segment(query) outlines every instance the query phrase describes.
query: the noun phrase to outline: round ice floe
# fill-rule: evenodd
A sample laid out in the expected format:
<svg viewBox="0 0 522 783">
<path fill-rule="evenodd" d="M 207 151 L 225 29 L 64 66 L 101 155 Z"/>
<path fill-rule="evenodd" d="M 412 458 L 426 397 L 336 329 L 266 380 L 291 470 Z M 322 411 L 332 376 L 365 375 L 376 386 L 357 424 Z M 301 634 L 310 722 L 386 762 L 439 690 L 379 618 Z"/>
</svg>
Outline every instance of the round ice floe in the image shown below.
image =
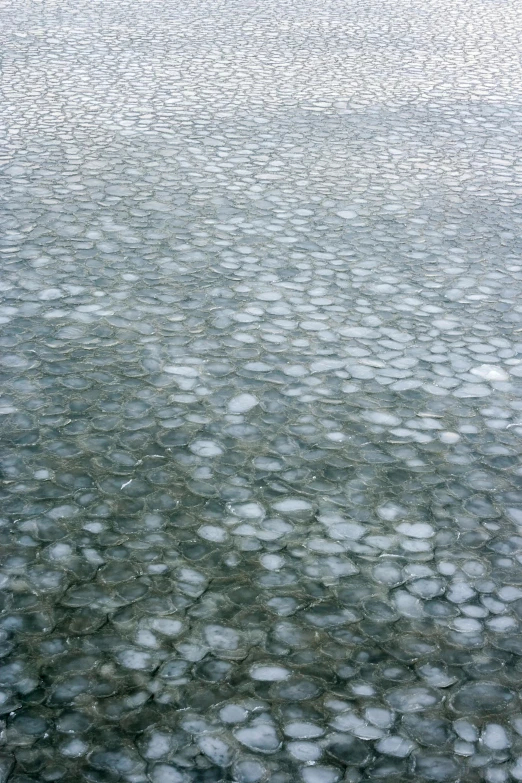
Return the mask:
<svg viewBox="0 0 522 783">
<path fill-rule="evenodd" d="M 472 368 L 470 372 L 486 381 L 493 382 L 504 382 L 509 380 L 509 374 L 499 366 L 484 364 L 477 367 Z"/>
<path fill-rule="evenodd" d="M 328 535 L 335 539 L 340 539 L 357 540 L 361 538 L 366 531 L 366 528 L 360 524 L 344 522 L 343 523 L 335 524 L 328 530 Z"/>
<path fill-rule="evenodd" d="M 243 519 L 262 519 L 265 515 L 265 509 L 261 504 L 254 502 L 247 502 L 249 503 L 232 504 L 230 508 L 231 513 L 236 516 Z"/>
<path fill-rule="evenodd" d="M 418 754 L 416 760 L 416 771 L 422 780 L 433 781 L 436 783 L 451 783 L 460 778 L 459 771 L 459 767 L 457 761 L 447 755 L 428 754 L 424 755 Z"/>
<path fill-rule="evenodd" d="M 285 667 L 273 665 L 263 665 L 259 664 L 251 667 L 250 670 L 250 675 L 253 679 L 261 681 L 281 681 L 287 679 L 291 674 L 290 670 L 286 669 Z"/>
<path fill-rule="evenodd" d="M 195 367 L 191 366 L 173 365 L 166 365 L 163 369 L 166 373 L 175 375 L 187 378 L 194 378 L 198 377 L 198 371 Z"/>
<path fill-rule="evenodd" d="M 213 525 L 203 525 L 198 530 L 198 535 L 206 540 L 218 543 L 224 542 L 228 537 L 226 532 L 223 528 Z"/>
<path fill-rule="evenodd" d="M 202 457 L 215 457 L 223 454 L 223 450 L 216 442 L 209 440 L 195 440 L 189 446 L 190 450 L 195 454 Z"/>
<path fill-rule="evenodd" d="M 78 738 L 74 738 L 61 745 L 59 749 L 61 754 L 67 757 L 72 758 L 77 758 L 85 754 L 89 747 L 87 743 L 84 742 Z"/>
<path fill-rule="evenodd" d="M 285 560 L 282 556 L 274 554 L 265 554 L 260 557 L 260 561 L 263 567 L 271 571 L 276 571 L 281 569 L 285 565 Z"/>
<path fill-rule="evenodd" d="M 284 729 L 284 733 L 288 736 L 297 739 L 313 739 L 321 736 L 326 732 L 323 728 L 313 723 L 301 721 L 295 721 L 287 724 Z"/>
<path fill-rule="evenodd" d="M 272 725 L 265 723 L 257 723 L 259 724 L 239 729 L 234 732 L 236 739 L 242 744 L 254 751 L 268 754 L 273 753 L 280 747 L 280 741 L 275 729 Z"/>
<path fill-rule="evenodd" d="M 393 415 L 383 411 L 365 411 L 361 416 L 369 422 L 388 427 L 394 426 L 395 427 L 400 425 L 401 419 Z"/>
<path fill-rule="evenodd" d="M 197 739 L 197 745 L 203 753 L 206 756 L 219 767 L 224 767 L 229 766 L 233 758 L 233 749 L 224 740 L 217 736 L 209 735 L 203 735 Z"/>
<path fill-rule="evenodd" d="M 236 396 L 231 399 L 228 404 L 228 409 L 230 413 L 237 414 L 245 413 L 258 405 L 259 401 L 258 398 L 251 394 L 245 393 Z"/>
<path fill-rule="evenodd" d="M 408 687 L 401 687 L 394 689 L 386 694 L 386 700 L 390 706 L 400 712 L 406 713 L 424 711 L 434 706 L 441 701 L 442 697 L 435 689 L 419 686 L 412 686 Z"/>
<path fill-rule="evenodd" d="M 153 768 L 150 776 L 153 783 L 185 783 L 185 777 L 181 771 L 170 765 L 166 764 L 156 764 Z"/>
<path fill-rule="evenodd" d="M 151 654 L 137 649 L 126 649 L 117 654 L 117 659 L 125 668 L 137 670 L 149 670 L 154 664 L 154 660 Z"/>
<path fill-rule="evenodd" d="M 150 621 L 150 627 L 155 631 L 163 635 L 171 637 L 176 636 L 181 632 L 183 625 L 181 621 L 169 618 L 155 618 Z"/>
<path fill-rule="evenodd" d="M 288 742 L 287 748 L 289 753 L 295 758 L 300 761 L 309 762 L 317 761 L 322 756 L 322 748 L 311 742 L 298 741 Z"/>
<path fill-rule="evenodd" d="M 312 508 L 312 504 L 308 501 L 294 497 L 287 497 L 273 504 L 274 509 L 283 514 L 299 514 L 309 512 Z"/>
<path fill-rule="evenodd" d="M 379 753 L 399 758 L 404 758 L 410 754 L 415 748 L 415 744 L 403 737 L 399 736 L 389 736 L 382 739 L 377 743 L 376 748 Z"/>
<path fill-rule="evenodd" d="M 439 438 L 443 443 L 450 444 L 454 444 L 458 442 L 462 437 L 457 433 L 449 431 L 445 431 L 440 433 Z"/>
<path fill-rule="evenodd" d="M 396 503 L 390 501 L 383 504 L 377 508 L 377 513 L 380 518 L 386 521 L 394 521 L 403 517 L 406 515 L 406 509 Z"/>
<path fill-rule="evenodd" d="M 266 771 L 265 767 L 257 760 L 252 758 L 238 760 L 234 767 L 234 771 L 235 779 L 237 779 L 238 783 L 258 783 L 265 777 Z"/>
<path fill-rule="evenodd" d="M 341 779 L 341 772 L 338 768 L 327 766 L 317 765 L 304 767 L 299 771 L 304 782 L 305 783 L 335 783 Z"/>
<path fill-rule="evenodd" d="M 238 648 L 239 644 L 239 634 L 234 629 L 219 625 L 208 625 L 204 631 L 205 638 L 209 646 L 214 649 L 223 650 L 234 650 Z"/>
<path fill-rule="evenodd" d="M 505 729 L 502 725 L 494 723 L 487 723 L 483 730 L 481 737 L 482 743 L 491 750 L 496 751 L 504 750 L 510 747 L 511 742 Z"/>
<path fill-rule="evenodd" d="M 239 723 L 245 721 L 248 715 L 248 711 L 240 705 L 232 704 L 227 704 L 220 710 L 219 715 L 220 719 L 225 723 Z"/>
</svg>

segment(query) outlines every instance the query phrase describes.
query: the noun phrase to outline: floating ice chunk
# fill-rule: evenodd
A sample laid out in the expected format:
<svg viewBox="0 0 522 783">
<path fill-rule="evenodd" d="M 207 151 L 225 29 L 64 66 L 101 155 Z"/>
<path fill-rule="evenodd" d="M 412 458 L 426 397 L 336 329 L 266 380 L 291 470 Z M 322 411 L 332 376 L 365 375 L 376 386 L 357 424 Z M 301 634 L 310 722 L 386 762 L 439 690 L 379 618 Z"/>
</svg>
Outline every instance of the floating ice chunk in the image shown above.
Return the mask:
<svg viewBox="0 0 522 783">
<path fill-rule="evenodd" d="M 448 330 L 453 330 L 459 326 L 459 324 L 457 321 L 446 319 L 435 319 L 431 322 L 435 328 L 445 331 Z"/>
<path fill-rule="evenodd" d="M 239 635 L 234 629 L 219 625 L 208 625 L 204 631 L 205 638 L 209 646 L 214 649 L 223 650 L 234 650 L 238 648 L 240 639 Z"/>
<path fill-rule="evenodd" d="M 223 450 L 216 442 L 209 440 L 196 440 L 191 443 L 189 447 L 192 452 L 197 455 L 203 457 L 215 457 L 223 454 Z"/>
<path fill-rule="evenodd" d="M 69 544 L 63 543 L 57 543 L 50 547 L 48 551 L 50 557 L 54 560 L 60 560 L 65 559 L 70 557 L 73 550 Z"/>
<path fill-rule="evenodd" d="M 289 596 L 277 596 L 267 601 L 267 606 L 273 611 L 280 616 L 289 616 L 295 613 L 299 603 L 293 598 Z"/>
<path fill-rule="evenodd" d="M 391 501 L 381 505 L 377 509 L 377 513 L 380 518 L 389 521 L 394 521 L 401 518 L 405 516 L 407 512 L 405 508 Z"/>
<path fill-rule="evenodd" d="M 259 362 L 252 362 L 245 364 L 245 369 L 251 372 L 270 372 L 273 368 L 272 366 L 267 364 L 263 362 L 257 361 Z"/>
<path fill-rule="evenodd" d="M 153 768 L 150 776 L 152 783 L 186 783 L 186 778 L 179 770 L 172 766 L 167 764 L 156 764 Z"/>
<path fill-rule="evenodd" d="M 343 522 L 343 523 L 333 525 L 328 531 L 328 535 L 334 538 L 354 540 L 360 539 L 366 531 L 365 527 L 356 523 Z"/>
<path fill-rule="evenodd" d="M 233 752 L 231 747 L 219 737 L 210 735 L 205 735 L 198 738 L 197 744 L 201 751 L 213 762 L 220 767 L 224 767 L 229 766 L 233 759 Z"/>
<path fill-rule="evenodd" d="M 341 771 L 337 768 L 328 766 L 317 765 L 313 766 L 308 766 L 301 768 L 300 773 L 304 783 L 335 783 L 341 778 Z"/>
<path fill-rule="evenodd" d="M 328 554 L 340 553 L 345 551 L 345 547 L 333 541 L 329 541 L 327 539 L 315 538 L 307 540 L 306 545 L 310 550 L 321 553 Z"/>
<path fill-rule="evenodd" d="M 449 431 L 445 431 L 440 433 L 439 438 L 443 443 L 450 444 L 454 444 L 458 442 L 462 437 L 457 433 Z"/>
<path fill-rule="evenodd" d="M 317 761 L 322 756 L 322 749 L 314 743 L 301 741 L 288 742 L 287 748 L 289 753 L 295 758 L 300 761 L 309 762 Z"/>
<path fill-rule="evenodd" d="M 334 442 L 340 443 L 344 442 L 347 438 L 347 437 L 343 432 L 339 431 L 337 432 L 331 432 L 327 433 L 326 438 L 331 441 Z"/>
<path fill-rule="evenodd" d="M 157 730 L 152 730 L 143 749 L 141 751 L 143 756 L 148 759 L 159 759 L 167 755 L 171 751 L 173 743 L 173 739 L 172 735 L 165 731 Z"/>
<path fill-rule="evenodd" d="M 429 662 L 419 667 L 419 673 L 428 684 L 437 688 L 446 688 L 453 684 L 457 681 L 457 677 L 448 675 L 443 667 L 430 664 Z"/>
<path fill-rule="evenodd" d="M 150 621 L 150 627 L 155 631 L 163 635 L 171 637 L 176 636 L 181 632 L 183 625 L 181 621 L 168 618 L 155 618 Z"/>
<path fill-rule="evenodd" d="M 254 751 L 268 754 L 276 752 L 280 745 L 280 741 L 275 729 L 272 725 L 265 723 L 259 723 L 256 725 L 239 729 L 234 732 L 234 735 L 239 742 Z"/>
<path fill-rule="evenodd" d="M 383 411 L 366 411 L 362 414 L 362 418 L 363 418 L 372 423 L 378 424 L 384 426 L 393 426 L 395 427 L 401 424 L 401 419 L 391 414 L 387 413 Z"/>
<path fill-rule="evenodd" d="M 258 398 L 251 394 L 245 393 L 236 396 L 231 399 L 228 404 L 228 409 L 230 413 L 237 414 L 244 413 L 250 410 L 259 404 Z"/>
<path fill-rule="evenodd" d="M 255 665 L 250 668 L 250 675 L 254 680 L 265 681 L 279 681 L 287 679 L 291 675 L 291 671 L 281 666 L 269 665 Z"/>
<path fill-rule="evenodd" d="M 484 385 L 480 384 L 465 383 L 463 384 L 453 392 L 453 395 L 460 398 L 471 398 L 487 396 L 491 394 L 491 389 Z"/>
<path fill-rule="evenodd" d="M 390 728 L 393 724 L 395 717 L 393 712 L 387 709 L 380 707 L 368 707 L 364 713 L 364 717 L 372 724 L 381 728 Z"/>
<path fill-rule="evenodd" d="M 273 290 L 271 291 L 269 290 L 256 294 L 256 299 L 263 301 L 278 301 L 283 298 L 281 293 Z"/>
<path fill-rule="evenodd" d="M 369 366 L 361 364 L 355 364 L 349 363 L 346 367 L 347 372 L 355 379 L 362 380 L 372 380 L 375 376 L 375 370 Z"/>
<path fill-rule="evenodd" d="M 501 588 L 497 591 L 499 598 L 503 601 L 510 602 L 522 598 L 522 589 L 516 587 L 510 586 L 506 586 Z"/>
<path fill-rule="evenodd" d="M 265 515 L 265 509 L 261 504 L 254 502 L 248 502 L 250 503 L 235 504 L 230 507 L 231 513 L 243 519 L 263 519 Z"/>
<path fill-rule="evenodd" d="M 376 746 L 377 751 L 383 754 L 399 758 L 405 758 L 416 748 L 415 744 L 409 740 L 397 735 L 393 735 L 384 738 L 379 741 Z"/>
<path fill-rule="evenodd" d="M 437 691 L 431 688 L 419 686 L 411 686 L 409 687 L 399 687 L 388 692 L 385 697 L 390 706 L 399 712 L 406 713 L 412 713 L 426 710 L 434 706 L 440 702 L 442 697 Z"/>
<path fill-rule="evenodd" d="M 408 523 L 404 522 L 396 526 L 396 530 L 404 535 L 417 539 L 422 539 L 429 538 L 435 535 L 435 532 L 432 526 L 427 523 Z"/>
<path fill-rule="evenodd" d="M 484 728 L 481 735 L 482 743 L 491 750 L 498 751 L 507 749 L 511 744 L 510 740 L 503 726 L 493 723 L 488 723 Z"/>
<path fill-rule="evenodd" d="M 458 719 L 453 722 L 453 728 L 457 735 L 466 742 L 473 743 L 478 740 L 478 733 L 477 729 L 473 724 L 468 721 L 464 719 Z"/>
<path fill-rule="evenodd" d="M 346 362 L 342 360 L 326 359 L 322 359 L 312 363 L 310 367 L 311 372 L 314 373 L 326 372 L 334 370 L 339 369 L 345 366 Z"/>
<path fill-rule="evenodd" d="M 242 706 L 234 704 L 227 704 L 220 710 L 219 715 L 220 719 L 225 723 L 242 723 L 248 716 L 248 711 Z"/>
<path fill-rule="evenodd" d="M 421 603 L 419 600 L 405 590 L 397 590 L 394 595 L 393 599 L 397 612 L 402 615 L 408 617 L 421 617 L 423 614 Z"/>
<path fill-rule="evenodd" d="M 483 364 L 470 370 L 471 373 L 489 382 L 504 382 L 509 380 L 509 374 L 501 368 L 495 365 Z"/>
<path fill-rule="evenodd" d="M 116 656 L 118 660 L 125 668 L 137 670 L 147 670 L 151 668 L 153 664 L 152 654 L 135 649 L 127 649 L 120 652 Z"/>
<path fill-rule="evenodd" d="M 358 391 L 359 391 L 359 387 L 355 384 L 351 383 L 347 383 L 342 385 L 342 391 L 346 394 L 352 394 Z"/>
<path fill-rule="evenodd" d="M 225 541 L 227 537 L 227 533 L 224 529 L 217 526 L 211 525 L 204 525 L 198 529 L 198 535 L 199 535 L 206 540 L 212 541 L 217 543 L 221 543 Z"/>
<path fill-rule="evenodd" d="M 294 497 L 288 497 L 273 504 L 274 508 L 281 513 L 294 514 L 299 514 L 305 512 L 309 512 L 312 508 L 312 504 L 308 501 Z"/>
<path fill-rule="evenodd" d="M 269 570 L 277 571 L 281 569 L 285 565 L 285 560 L 282 556 L 274 554 L 265 554 L 260 557 L 260 561 L 263 567 Z"/>
<path fill-rule="evenodd" d="M 184 377 L 187 378 L 195 378 L 199 375 L 198 371 L 195 367 L 191 366 L 173 365 L 166 365 L 163 369 L 166 373 Z"/>
<path fill-rule="evenodd" d="M 256 759 L 242 759 L 237 762 L 234 768 L 235 776 L 238 782 L 239 783 L 257 783 L 265 778 L 266 770 L 264 766 Z"/>
<path fill-rule="evenodd" d="M 468 601 L 475 596 L 476 592 L 467 582 L 461 581 L 454 581 L 449 587 L 446 593 L 446 597 L 451 603 L 460 604 Z"/>
<path fill-rule="evenodd" d="M 53 301 L 57 299 L 61 298 L 65 295 L 60 289 L 56 288 L 46 288 L 48 289 L 41 290 L 38 294 L 38 298 L 43 301 Z"/>
<path fill-rule="evenodd" d="M 144 629 L 140 629 L 137 633 L 135 637 L 135 642 L 141 646 L 153 648 L 158 648 L 159 644 L 156 636 L 150 631 Z"/>
<path fill-rule="evenodd" d="M 350 220 L 351 219 L 355 219 L 358 215 L 356 211 L 352 210 L 344 210 L 336 213 L 338 216 L 344 219 Z"/>
<path fill-rule="evenodd" d="M 443 593 L 445 589 L 445 584 L 442 579 L 430 578 L 422 578 L 413 581 L 408 586 L 408 588 L 413 594 L 425 599 L 430 599 Z"/>
<path fill-rule="evenodd" d="M 87 743 L 78 738 L 74 738 L 60 746 L 60 753 L 65 756 L 71 758 L 76 758 L 80 757 L 86 753 L 89 747 Z M 1 772 L 0 774 L 0 781 L 2 781 Z"/>
<path fill-rule="evenodd" d="M 266 457 L 258 457 L 253 460 L 253 464 L 260 470 L 263 470 L 271 472 L 277 472 L 281 471 L 284 467 L 284 462 L 278 459 Z"/>
<path fill-rule="evenodd" d="M 382 584 L 385 584 L 393 587 L 398 585 L 405 581 L 404 577 L 400 568 L 395 563 L 387 562 L 379 563 L 373 568 L 373 576 L 376 581 Z"/>
<path fill-rule="evenodd" d="M 460 778 L 459 771 L 459 767 L 456 761 L 447 755 L 437 755 L 433 754 L 427 755 L 422 755 L 418 754 L 416 760 L 416 771 L 422 780 L 436 781 L 438 783 L 442 783 L 447 780 L 450 783 Z"/>
<path fill-rule="evenodd" d="M 287 736 L 297 739 L 310 739 L 320 737 L 326 732 L 321 726 L 309 722 L 299 721 L 295 721 L 290 723 L 285 726 L 284 731 Z"/>
</svg>

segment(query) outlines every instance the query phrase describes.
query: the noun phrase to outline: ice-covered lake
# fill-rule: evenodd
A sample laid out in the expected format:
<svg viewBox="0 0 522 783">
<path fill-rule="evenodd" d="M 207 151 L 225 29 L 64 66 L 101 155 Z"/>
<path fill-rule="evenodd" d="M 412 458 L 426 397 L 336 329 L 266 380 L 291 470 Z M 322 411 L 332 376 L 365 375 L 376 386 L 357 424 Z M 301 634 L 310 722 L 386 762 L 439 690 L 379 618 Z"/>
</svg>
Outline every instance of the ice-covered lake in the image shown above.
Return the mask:
<svg viewBox="0 0 522 783">
<path fill-rule="evenodd" d="M 512 0 L 149 0 L 4 0 L 2 7 L 0 226 L 1 511 L 0 530 L 0 783 L 219 783 L 389 783 L 505 783 L 522 780 L 522 325 L 521 6 Z"/>
</svg>

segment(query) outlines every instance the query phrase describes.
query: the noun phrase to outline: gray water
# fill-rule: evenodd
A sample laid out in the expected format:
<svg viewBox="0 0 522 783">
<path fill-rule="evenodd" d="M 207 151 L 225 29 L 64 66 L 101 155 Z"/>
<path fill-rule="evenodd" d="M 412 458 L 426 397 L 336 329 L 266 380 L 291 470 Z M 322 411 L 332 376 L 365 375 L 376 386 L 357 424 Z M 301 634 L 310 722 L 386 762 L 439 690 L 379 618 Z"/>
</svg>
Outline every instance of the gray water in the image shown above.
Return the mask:
<svg viewBox="0 0 522 783">
<path fill-rule="evenodd" d="M 1 373 L 2 469 L 0 664 L 0 781 L 84 783 L 326 783 L 366 781 L 500 783 L 522 780 L 522 461 L 522 324 L 521 7 L 513 0 L 227 0 L 40 0 L 4 0 L 0 9 L 2 45 Z"/>
</svg>

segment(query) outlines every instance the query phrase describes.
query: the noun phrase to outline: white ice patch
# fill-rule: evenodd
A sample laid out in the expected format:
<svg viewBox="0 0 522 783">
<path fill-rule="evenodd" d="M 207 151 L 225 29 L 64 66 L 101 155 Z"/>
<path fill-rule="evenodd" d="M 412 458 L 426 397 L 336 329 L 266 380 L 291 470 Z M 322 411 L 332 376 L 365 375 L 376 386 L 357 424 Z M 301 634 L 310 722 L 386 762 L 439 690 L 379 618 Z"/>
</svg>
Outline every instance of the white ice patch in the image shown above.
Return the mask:
<svg viewBox="0 0 522 783">
<path fill-rule="evenodd" d="M 209 440 L 196 440 L 190 444 L 189 449 L 195 454 L 202 457 L 215 457 L 223 454 L 223 450 L 216 442 Z"/>
<path fill-rule="evenodd" d="M 303 499 L 292 497 L 288 497 L 273 504 L 274 508 L 281 513 L 293 514 L 294 513 L 298 514 L 309 511 L 312 507 L 311 503 Z"/>
<path fill-rule="evenodd" d="M 407 523 L 405 522 L 400 524 L 396 528 L 397 532 L 412 538 L 419 539 L 431 538 L 436 534 L 432 526 L 427 523 Z"/>
<path fill-rule="evenodd" d="M 204 634 L 206 641 L 211 648 L 221 650 L 234 650 L 238 648 L 239 644 L 239 635 L 235 630 L 219 625 L 210 625 L 205 628 Z"/>
<path fill-rule="evenodd" d="M 291 675 L 291 671 L 281 666 L 269 665 L 255 665 L 250 668 L 250 675 L 254 680 L 265 681 L 279 681 L 287 679 Z"/>
<path fill-rule="evenodd" d="M 259 400 L 254 395 L 246 393 L 240 394 L 232 398 L 229 402 L 227 407 L 230 413 L 239 414 L 247 412 L 259 404 Z"/>
<path fill-rule="evenodd" d="M 509 380 L 509 374 L 501 368 L 495 365 L 484 364 L 471 369 L 471 373 L 489 382 L 505 382 Z"/>
</svg>

